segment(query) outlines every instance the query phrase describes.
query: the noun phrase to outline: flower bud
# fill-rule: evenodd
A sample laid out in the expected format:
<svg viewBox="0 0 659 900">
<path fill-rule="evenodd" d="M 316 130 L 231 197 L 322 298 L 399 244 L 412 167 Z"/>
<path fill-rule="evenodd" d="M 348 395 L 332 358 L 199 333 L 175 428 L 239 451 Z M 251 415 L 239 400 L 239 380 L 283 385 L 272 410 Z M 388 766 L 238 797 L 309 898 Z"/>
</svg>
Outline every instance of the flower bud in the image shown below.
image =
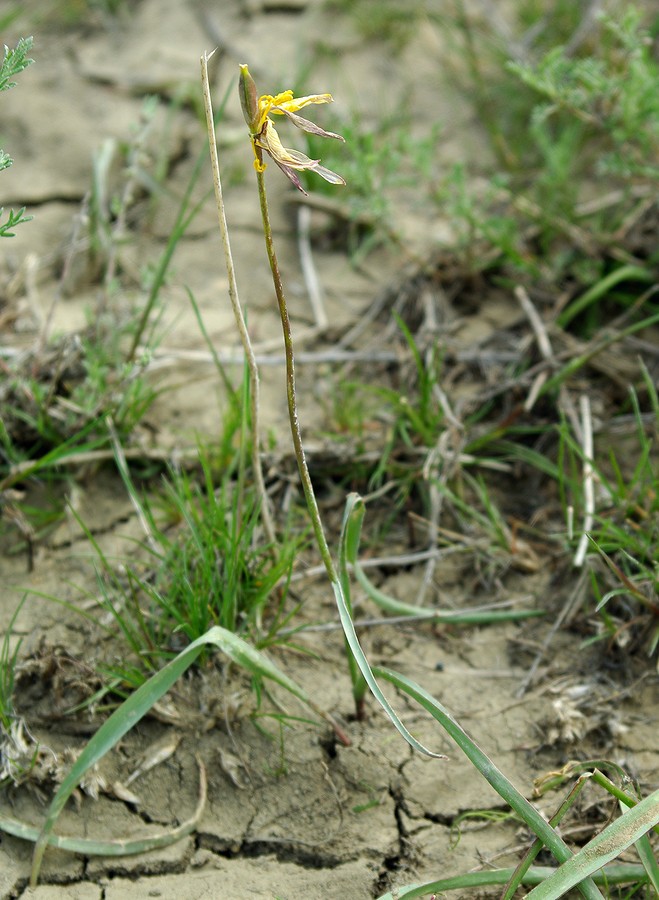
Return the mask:
<svg viewBox="0 0 659 900">
<path fill-rule="evenodd" d="M 260 115 L 259 110 L 257 89 L 254 81 L 249 72 L 247 65 L 241 64 L 240 67 L 239 86 L 239 90 L 241 105 L 244 117 L 251 134 L 257 134 Z"/>
</svg>

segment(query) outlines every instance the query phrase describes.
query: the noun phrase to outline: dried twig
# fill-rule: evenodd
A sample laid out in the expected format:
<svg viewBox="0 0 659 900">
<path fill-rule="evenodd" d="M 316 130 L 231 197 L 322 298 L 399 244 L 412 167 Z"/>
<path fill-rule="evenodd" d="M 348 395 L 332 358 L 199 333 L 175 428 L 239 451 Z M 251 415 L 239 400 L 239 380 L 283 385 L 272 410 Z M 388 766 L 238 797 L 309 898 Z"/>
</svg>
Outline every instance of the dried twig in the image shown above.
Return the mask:
<svg viewBox="0 0 659 900">
<path fill-rule="evenodd" d="M 594 480 L 595 476 L 593 464 L 593 438 L 590 402 L 587 395 L 581 395 L 580 400 L 583 460 L 584 517 L 583 530 L 574 560 L 574 566 L 579 567 L 583 566 L 589 542 L 589 533 L 593 526 L 595 507 Z"/>
<path fill-rule="evenodd" d="M 185 459 L 194 460 L 198 459 L 199 451 L 196 447 L 178 449 L 129 447 L 121 449 L 125 459 L 145 459 L 164 462 L 177 461 Z M 77 466 L 108 461 L 115 458 L 115 452 L 111 448 L 86 451 L 75 451 L 57 458 L 56 466 Z M 0 492 L 23 478 L 25 474 L 38 468 L 40 460 L 31 459 L 22 461 L 11 466 L 6 477 L 0 481 Z"/>
<path fill-rule="evenodd" d="M 400 355 L 392 351 L 380 350 L 346 351 L 336 348 L 329 348 L 319 351 L 297 352 L 296 363 L 316 365 L 355 363 L 365 362 L 390 365 L 400 363 Z M 232 352 L 220 352 L 215 355 L 201 350 L 157 348 L 152 353 L 152 357 L 144 371 L 150 371 L 180 362 L 194 362 L 206 364 L 216 364 L 218 359 L 222 365 L 243 365 L 245 360 L 244 354 L 240 351 Z M 258 345 L 255 349 L 255 360 L 259 366 L 278 366 L 285 364 L 285 356 L 281 353 L 270 354 L 256 351 L 264 345 Z"/>
<path fill-rule="evenodd" d="M 236 323 L 241 339 L 249 371 L 250 389 L 250 403 L 252 442 L 252 463 L 255 486 L 260 500 L 263 525 L 269 543 L 274 547 L 276 543 L 276 535 L 270 508 L 270 500 L 266 492 L 260 456 L 259 399 L 259 378 L 258 369 L 247 327 L 240 304 L 223 198 L 208 72 L 208 60 L 213 54 L 204 53 L 201 58 L 201 74 L 216 202 L 218 219 L 229 283 L 229 295 Z"/>
<path fill-rule="evenodd" d="M 532 302 L 524 286 L 518 285 L 514 291 L 515 295 L 528 319 L 534 332 L 540 353 L 546 361 L 553 363 L 555 359 L 551 345 L 544 323 Z M 545 368 L 536 375 L 524 405 L 524 409 L 527 413 L 532 409 L 539 394 L 549 375 L 549 368 Z"/>
<path fill-rule="evenodd" d="M 524 411 L 529 412 L 532 408 L 549 376 L 550 370 L 555 370 L 557 361 L 544 323 L 523 286 L 519 285 L 514 290 L 515 295 L 530 323 L 535 335 L 539 350 L 547 365 L 538 372 L 533 382 L 524 405 Z M 573 402 L 564 385 L 559 387 L 559 397 L 558 406 L 572 423 L 576 431 L 578 428 L 578 421 Z"/>
<path fill-rule="evenodd" d="M 314 263 L 311 249 L 310 234 L 311 211 L 308 206 L 300 205 L 298 209 L 298 247 L 301 266 L 316 326 L 321 332 L 328 327 L 328 319 L 324 303 L 322 290 Z"/>
<path fill-rule="evenodd" d="M 460 462 L 460 452 L 462 443 L 458 437 L 462 427 L 450 410 L 450 421 L 458 424 L 451 429 L 442 432 L 435 447 L 429 452 L 423 467 L 423 475 L 428 485 L 430 501 L 430 510 L 427 518 L 428 536 L 428 550 L 434 550 L 440 532 L 439 523 L 445 494 L 440 489 L 440 484 L 444 486 Z M 426 595 L 433 580 L 438 559 L 438 555 L 430 555 L 427 559 L 421 584 L 416 601 L 417 605 L 424 606 Z M 450 451 L 448 446 L 451 436 L 455 437 L 454 447 Z M 443 463 L 441 471 L 437 471 L 440 459 Z"/>
</svg>

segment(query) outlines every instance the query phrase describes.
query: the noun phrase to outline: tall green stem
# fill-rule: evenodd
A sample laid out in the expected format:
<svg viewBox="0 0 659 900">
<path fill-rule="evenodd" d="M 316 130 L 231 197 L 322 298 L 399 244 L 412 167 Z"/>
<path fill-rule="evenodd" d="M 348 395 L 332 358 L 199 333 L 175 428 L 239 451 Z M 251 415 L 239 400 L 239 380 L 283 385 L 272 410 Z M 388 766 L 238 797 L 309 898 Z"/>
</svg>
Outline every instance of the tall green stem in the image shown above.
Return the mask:
<svg viewBox="0 0 659 900">
<path fill-rule="evenodd" d="M 258 191 L 265 238 L 266 249 L 273 279 L 282 326 L 285 350 L 287 402 L 294 449 L 305 498 L 320 553 L 329 578 L 334 583 L 338 583 L 338 576 L 325 535 L 304 451 L 297 408 L 294 353 L 292 334 L 281 274 L 276 256 L 266 194 L 264 172 L 257 170 Z"/>
<path fill-rule="evenodd" d="M 257 180 L 266 247 L 274 283 L 282 326 L 285 346 L 287 400 L 294 450 L 308 510 L 311 517 L 316 541 L 331 584 L 349 650 L 364 680 L 394 726 L 409 744 L 417 751 L 436 758 L 443 756 L 429 750 L 413 736 L 400 719 L 378 685 L 357 637 L 349 604 L 349 595 L 337 573 L 326 539 L 303 447 L 297 408 L 293 343 L 289 317 L 281 276 L 275 252 L 266 194 L 261 149 L 254 143 L 257 162 Z M 357 716 L 361 717 L 363 710 L 364 686 L 351 661 L 350 665 Z M 346 517 L 357 501 L 356 495 L 351 495 L 348 501 Z"/>
<path fill-rule="evenodd" d="M 294 352 L 291 326 L 281 276 L 275 251 L 266 193 L 264 172 L 257 169 L 258 190 L 267 252 L 273 278 L 283 332 L 285 349 L 287 402 L 294 449 L 307 507 L 311 518 L 316 540 L 326 571 L 335 591 L 341 593 L 351 615 L 352 611 L 349 599 L 349 592 L 340 580 L 331 555 L 324 531 L 304 451 L 297 408 Z M 364 716 L 364 701 L 367 684 L 360 672 L 357 661 L 346 637 L 346 646 L 357 719 L 361 720 Z"/>
</svg>

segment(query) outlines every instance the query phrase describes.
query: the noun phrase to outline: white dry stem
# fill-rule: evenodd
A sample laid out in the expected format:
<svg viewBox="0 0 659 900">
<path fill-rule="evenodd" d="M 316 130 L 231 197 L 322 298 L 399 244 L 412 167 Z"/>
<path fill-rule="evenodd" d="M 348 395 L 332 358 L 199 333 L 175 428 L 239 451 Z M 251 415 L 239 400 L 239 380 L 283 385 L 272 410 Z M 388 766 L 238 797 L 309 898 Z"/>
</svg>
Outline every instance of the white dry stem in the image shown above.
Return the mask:
<svg viewBox="0 0 659 900">
<path fill-rule="evenodd" d="M 595 506 L 593 455 L 593 438 L 590 402 L 587 395 L 581 395 L 580 400 L 583 463 L 584 515 L 583 530 L 574 560 L 575 567 L 581 567 L 584 563 L 589 541 L 589 533 L 592 528 L 594 518 Z"/>
<path fill-rule="evenodd" d="M 269 499 L 265 487 L 261 462 L 259 440 L 259 379 L 258 368 L 240 303 L 224 206 L 208 72 L 208 61 L 213 54 L 204 53 L 201 58 L 201 75 L 214 186 L 219 227 L 223 246 L 229 284 L 229 295 L 236 323 L 240 336 L 248 366 L 250 385 L 250 403 L 252 442 L 252 462 L 256 489 L 260 500 L 263 525 L 268 541 L 274 546 L 276 542 L 276 535 L 270 509 Z"/>
<path fill-rule="evenodd" d="M 554 355 L 544 323 L 523 286 L 519 285 L 514 290 L 515 295 L 530 323 L 535 335 L 539 350 L 545 360 L 550 361 L 554 359 Z M 541 390 L 549 375 L 549 371 L 545 368 L 535 379 L 524 405 L 524 409 L 527 413 L 532 409 Z"/>
<path fill-rule="evenodd" d="M 543 322 L 524 287 L 519 284 L 515 289 L 514 293 L 528 318 L 536 336 L 539 348 L 544 358 L 548 360 L 553 358 L 553 351 Z"/>
<path fill-rule="evenodd" d="M 568 540 L 572 541 L 574 534 L 574 508 L 572 504 L 567 507 L 567 530 Z"/>
<path fill-rule="evenodd" d="M 298 248 L 301 266 L 316 326 L 321 332 L 328 328 L 328 318 L 324 303 L 323 293 L 314 263 L 311 249 L 310 234 L 311 212 L 308 206 L 299 206 L 298 211 Z"/>
<path fill-rule="evenodd" d="M 181 361 L 195 363 L 202 365 L 216 365 L 218 358 L 223 365 L 243 365 L 245 355 L 239 350 L 233 351 L 221 351 L 215 354 L 202 350 L 160 347 L 153 351 L 149 362 L 144 371 L 149 372 L 157 371 L 172 366 L 178 366 Z M 337 364 L 363 362 L 395 365 L 400 362 L 400 355 L 392 351 L 375 350 L 352 351 L 332 347 L 320 351 L 296 352 L 296 363 L 314 365 Z M 253 346 L 257 366 L 282 366 L 285 362 L 284 353 L 268 353 L 264 350 L 273 345 L 272 340 Z M 0 348 L 0 358 L 12 358 L 13 354 L 6 348 Z M 321 333 L 317 329 L 307 336 L 315 338 Z"/>
<path fill-rule="evenodd" d="M 518 285 L 514 291 L 516 297 L 529 321 L 534 333 L 539 350 L 544 360 L 553 366 L 555 362 L 555 357 L 544 323 L 523 286 Z M 573 426 L 576 433 L 580 433 L 579 426 L 573 403 L 563 383 L 559 389 L 559 406 Z M 549 371 L 545 369 L 538 374 L 532 385 L 524 405 L 524 409 L 527 413 L 532 409 L 549 375 Z"/>
<path fill-rule="evenodd" d="M 429 551 L 436 549 L 437 541 L 440 532 L 439 523 L 443 505 L 444 493 L 440 490 L 439 485 L 445 485 L 448 479 L 454 472 L 459 463 L 459 432 L 462 427 L 446 403 L 450 414 L 448 418 L 453 428 L 442 432 L 434 448 L 428 453 L 423 468 L 423 476 L 428 486 L 430 501 L 430 509 L 426 521 Z M 433 581 L 438 558 L 435 554 L 427 558 L 421 585 L 416 598 L 416 605 L 424 606 L 427 593 Z M 449 450 L 450 437 L 454 437 L 455 448 Z M 457 421 L 457 428 L 452 424 Z"/>
<path fill-rule="evenodd" d="M 423 467 L 423 476 L 428 485 L 430 501 L 430 510 L 427 518 L 428 536 L 428 550 L 435 550 L 439 533 L 439 522 L 443 505 L 444 493 L 440 490 L 439 485 L 445 485 L 449 477 L 453 475 L 460 462 L 461 437 L 464 427 L 451 408 L 448 398 L 436 380 L 433 384 L 433 392 L 443 412 L 446 421 L 450 427 L 441 433 L 435 446 L 428 454 Z M 421 585 L 415 602 L 419 606 L 423 606 L 434 578 L 438 557 L 430 556 L 426 563 Z M 426 367 L 429 371 L 432 362 L 429 355 L 425 359 Z M 448 448 L 452 440 L 453 448 Z"/>
</svg>

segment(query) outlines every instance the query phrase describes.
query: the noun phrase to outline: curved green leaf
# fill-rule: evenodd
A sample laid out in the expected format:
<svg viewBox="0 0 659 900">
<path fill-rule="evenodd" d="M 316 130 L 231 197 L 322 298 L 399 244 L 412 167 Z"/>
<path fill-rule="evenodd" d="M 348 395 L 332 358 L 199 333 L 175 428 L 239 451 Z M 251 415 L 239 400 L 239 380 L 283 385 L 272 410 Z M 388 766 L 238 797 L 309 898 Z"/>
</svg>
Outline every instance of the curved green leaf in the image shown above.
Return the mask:
<svg viewBox="0 0 659 900">
<path fill-rule="evenodd" d="M 402 675 L 386 668 L 374 667 L 374 673 L 389 681 L 425 708 L 443 727 L 482 775 L 494 789 L 523 820 L 561 863 L 571 859 L 572 853 L 565 843 L 534 807 L 511 783 L 442 705 L 431 695 L 416 683 Z M 578 886 L 581 892 L 588 900 L 593 900 L 602 896 L 592 880 L 588 879 Z"/>
<path fill-rule="evenodd" d="M 528 900 L 556 900 L 561 897 L 570 889 L 614 859 L 624 850 L 638 840 L 659 822 L 659 789 L 631 808 L 602 831 L 579 851 L 561 865 L 551 876 L 528 895 Z"/>
<path fill-rule="evenodd" d="M 352 566 L 356 580 L 371 600 L 380 608 L 393 614 L 418 618 L 424 621 L 446 622 L 456 624 L 490 624 L 495 622 L 512 621 L 545 615 L 543 610 L 501 610 L 483 609 L 461 610 L 442 610 L 413 605 L 396 599 L 379 590 L 370 580 L 359 563 L 358 554 L 362 526 L 365 510 L 364 502 L 355 494 L 348 498 L 341 543 L 341 550 L 346 562 Z M 358 498 L 351 502 L 351 497 Z"/>
<path fill-rule="evenodd" d="M 205 646 L 214 645 L 238 665 L 255 675 L 269 678 L 285 688 L 304 702 L 309 704 L 309 699 L 305 691 L 281 671 L 262 653 L 235 634 L 219 626 L 215 626 L 191 644 L 140 687 L 107 719 L 87 744 L 56 792 L 35 845 L 31 875 L 31 884 L 36 886 L 44 853 L 56 821 L 70 796 L 88 770 L 94 765 L 138 722 L 187 670 Z"/>
<path fill-rule="evenodd" d="M 58 835 L 49 833 L 47 845 L 69 852 L 90 856 L 105 856 L 110 857 L 132 855 L 146 852 L 168 846 L 190 834 L 195 830 L 201 818 L 205 806 L 207 790 L 206 772 L 201 760 L 197 759 L 199 770 L 199 799 L 194 813 L 191 817 L 180 824 L 160 833 L 132 839 L 103 840 L 91 838 L 80 838 Z M 24 840 L 37 842 L 40 835 L 40 829 L 26 824 L 12 818 L 0 815 L 0 830 Z"/>
<path fill-rule="evenodd" d="M 381 690 L 359 642 L 341 583 L 340 579 L 331 581 L 343 630 L 349 647 L 365 681 L 376 699 L 384 709 L 391 722 L 411 747 L 427 756 L 440 759 L 447 758 L 443 755 L 428 749 L 413 736 L 402 722 Z M 350 548 L 350 542 L 354 540 L 354 522 L 362 520 L 364 513 L 364 504 L 362 499 L 357 493 L 351 493 L 347 498 L 342 531 L 342 542 L 344 547 Z"/>
<path fill-rule="evenodd" d="M 515 872 L 512 868 L 467 873 L 421 884 L 411 884 L 397 888 L 393 891 L 380 896 L 377 900 L 411 900 L 431 893 L 472 888 L 481 886 L 506 884 Z M 646 879 L 642 866 L 631 864 L 615 864 L 598 873 L 594 878 L 597 883 L 606 886 L 621 884 L 643 883 Z M 539 885 L 558 870 L 548 867 L 530 867 L 521 883 L 528 886 Z"/>
</svg>

